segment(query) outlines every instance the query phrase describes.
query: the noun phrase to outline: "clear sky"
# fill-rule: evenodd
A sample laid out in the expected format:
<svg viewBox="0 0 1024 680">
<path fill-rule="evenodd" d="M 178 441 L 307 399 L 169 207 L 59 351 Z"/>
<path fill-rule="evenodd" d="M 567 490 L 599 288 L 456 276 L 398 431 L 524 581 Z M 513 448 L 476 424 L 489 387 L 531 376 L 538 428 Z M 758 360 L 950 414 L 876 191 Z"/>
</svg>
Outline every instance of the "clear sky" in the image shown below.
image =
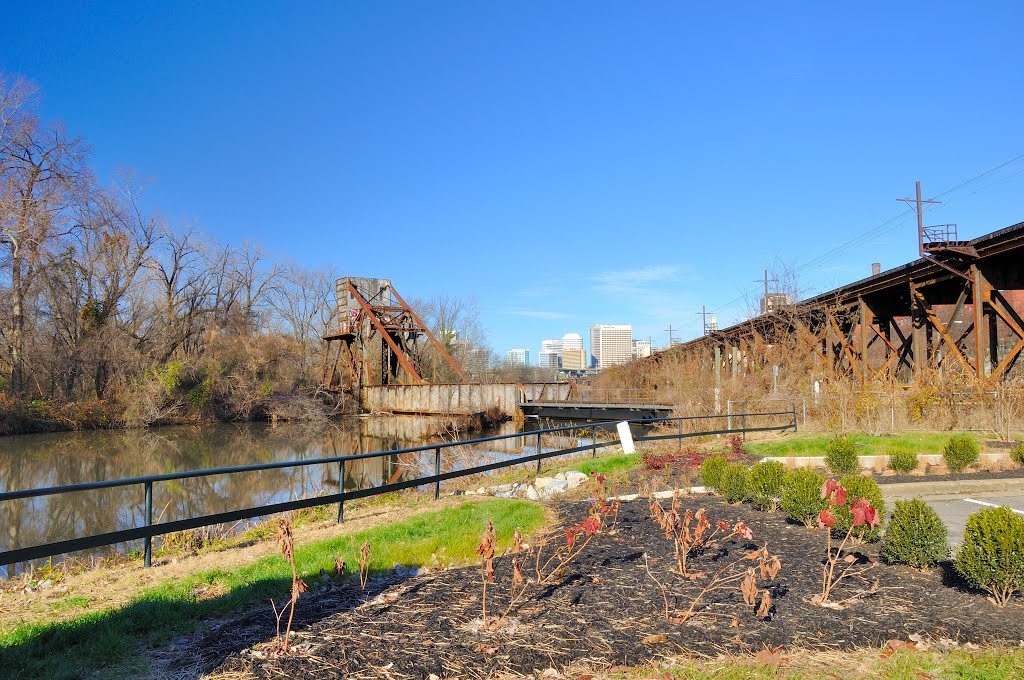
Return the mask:
<svg viewBox="0 0 1024 680">
<path fill-rule="evenodd" d="M 11 3 L 5 8 L 0 70 L 34 79 L 45 95 L 45 111 L 89 139 L 101 178 L 120 167 L 134 167 L 156 180 L 148 199 L 174 222 L 191 222 L 223 241 L 250 241 L 309 266 L 335 265 L 344 274 L 390 277 L 404 297 L 476 296 L 490 343 L 498 352 L 525 346 L 536 357 L 541 339 L 586 331 L 593 323 L 633 323 L 635 335 L 664 345 L 669 323 L 687 338 L 699 333 L 701 304 L 729 323 L 756 301 L 757 277 L 777 260 L 799 268 L 802 286 L 815 292 L 867 276 L 874 260 L 893 267 L 917 256 L 913 218 L 895 198 L 911 195 L 917 178 L 930 197 L 1014 159 L 1018 159 L 943 197 L 948 202 L 928 214 L 930 223 L 957 222 L 965 239 L 1024 220 L 1024 54 L 1020 47 L 1024 2 L 951 3 L 417 2 Z M 830 252 L 902 213 L 902 217 L 837 252 Z"/>
</svg>

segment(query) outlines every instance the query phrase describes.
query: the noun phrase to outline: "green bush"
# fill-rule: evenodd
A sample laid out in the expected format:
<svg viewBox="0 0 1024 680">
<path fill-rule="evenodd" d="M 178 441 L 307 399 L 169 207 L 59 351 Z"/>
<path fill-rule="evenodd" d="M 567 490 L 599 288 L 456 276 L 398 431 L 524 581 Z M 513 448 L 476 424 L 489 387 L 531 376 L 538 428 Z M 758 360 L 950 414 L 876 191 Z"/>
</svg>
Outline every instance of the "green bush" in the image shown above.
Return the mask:
<svg viewBox="0 0 1024 680">
<path fill-rule="evenodd" d="M 843 506 L 835 506 L 834 511 L 836 521 L 833 531 L 835 535 L 844 536 L 852 525 L 853 519 L 850 506 L 856 498 L 866 498 L 878 512 L 879 517 L 884 524 L 885 512 L 885 505 L 879 485 L 872 478 L 860 475 L 848 475 L 840 479 L 841 485 L 847 490 L 847 504 Z M 875 541 L 879 539 L 881 533 L 882 523 L 874 528 L 863 525 L 854 529 L 853 535 L 857 540 Z"/>
<path fill-rule="evenodd" d="M 896 506 L 883 539 L 880 554 L 888 563 L 903 563 L 921 569 L 931 566 L 947 558 L 949 553 L 946 527 L 935 510 L 919 499 L 906 501 L 896 501 Z"/>
<path fill-rule="evenodd" d="M 783 464 L 774 460 L 756 463 L 750 470 L 746 479 L 746 495 L 758 509 L 773 511 L 777 509 L 782 493 L 782 484 L 785 471 Z"/>
<path fill-rule="evenodd" d="M 722 472 L 728 463 L 725 457 L 718 455 L 708 457 L 702 462 L 700 468 L 700 473 L 703 485 L 709 490 L 718 491 Z"/>
<path fill-rule="evenodd" d="M 858 460 L 854 442 L 843 435 L 837 435 L 830 440 L 826 446 L 826 452 L 825 461 L 830 470 L 835 474 L 841 475 L 855 473 L 858 467 Z"/>
<path fill-rule="evenodd" d="M 824 475 L 810 468 L 798 468 L 786 472 L 783 477 L 780 507 L 790 519 L 812 526 L 816 524 L 819 513 L 826 507 L 826 503 L 821 497 L 821 489 L 825 481 Z"/>
<path fill-rule="evenodd" d="M 1011 450 L 1011 459 L 1015 462 L 1020 465 L 1024 465 L 1024 442 L 1018 442 Z"/>
<path fill-rule="evenodd" d="M 977 441 L 970 435 L 962 434 L 951 437 L 945 445 L 943 456 L 947 467 L 954 472 L 961 471 L 978 460 L 980 449 Z"/>
<path fill-rule="evenodd" d="M 894 471 L 900 473 L 908 473 L 916 469 L 918 462 L 918 455 L 911 447 L 905 444 L 891 444 L 887 450 L 889 458 L 888 463 L 888 467 Z"/>
<path fill-rule="evenodd" d="M 746 482 L 748 474 L 748 468 L 744 465 L 740 463 L 728 463 L 722 471 L 719 483 L 719 491 L 728 503 L 736 504 L 741 503 L 746 499 Z"/>
<path fill-rule="evenodd" d="M 1005 605 L 1011 595 L 1024 587 L 1024 518 L 1005 507 L 984 509 L 970 516 L 967 521 L 963 543 L 956 557 L 955 568 L 971 585 L 990 593 L 999 606 Z"/>
</svg>

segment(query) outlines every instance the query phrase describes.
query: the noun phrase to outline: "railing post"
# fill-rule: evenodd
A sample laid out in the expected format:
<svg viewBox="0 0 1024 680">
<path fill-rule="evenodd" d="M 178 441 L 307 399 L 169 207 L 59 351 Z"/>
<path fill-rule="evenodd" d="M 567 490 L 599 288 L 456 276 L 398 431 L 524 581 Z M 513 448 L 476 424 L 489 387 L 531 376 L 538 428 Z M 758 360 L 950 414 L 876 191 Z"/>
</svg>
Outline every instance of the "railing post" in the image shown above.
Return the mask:
<svg viewBox="0 0 1024 680">
<path fill-rule="evenodd" d="M 537 441 L 536 448 L 538 456 L 541 454 L 542 448 L 542 435 L 540 431 L 538 431 L 537 436 Z M 541 471 L 541 458 L 537 457 L 537 474 L 539 475 Z"/>
<path fill-rule="evenodd" d="M 683 420 L 680 418 L 678 421 L 678 445 L 679 451 L 682 451 L 682 440 Z"/>
<path fill-rule="evenodd" d="M 591 429 L 592 449 L 592 458 L 596 458 L 597 445 L 596 438 L 596 425 L 592 425 Z"/>
<path fill-rule="evenodd" d="M 339 462 L 339 492 L 343 495 L 345 490 L 344 488 L 346 467 L 344 459 Z M 344 497 L 339 501 L 338 508 L 337 523 L 343 523 L 344 511 Z"/>
<path fill-rule="evenodd" d="M 147 528 L 152 526 L 153 512 L 152 494 L 153 488 L 152 480 L 145 483 L 145 525 Z M 144 566 L 147 568 L 151 567 L 152 553 L 152 536 L 146 536 L 144 540 Z"/>
<path fill-rule="evenodd" d="M 441 473 L 441 447 L 439 446 L 435 448 L 435 476 L 439 476 Z M 435 500 L 440 499 L 441 480 L 437 480 L 435 483 Z"/>
<path fill-rule="evenodd" d="M 792 405 L 793 427 L 794 433 L 798 432 L 798 428 L 797 417 L 795 406 L 795 401 Z"/>
<path fill-rule="evenodd" d="M 741 422 L 742 438 L 744 442 L 746 438 L 746 431 L 745 420 L 746 414 L 744 413 L 745 414 L 741 414 Z"/>
</svg>

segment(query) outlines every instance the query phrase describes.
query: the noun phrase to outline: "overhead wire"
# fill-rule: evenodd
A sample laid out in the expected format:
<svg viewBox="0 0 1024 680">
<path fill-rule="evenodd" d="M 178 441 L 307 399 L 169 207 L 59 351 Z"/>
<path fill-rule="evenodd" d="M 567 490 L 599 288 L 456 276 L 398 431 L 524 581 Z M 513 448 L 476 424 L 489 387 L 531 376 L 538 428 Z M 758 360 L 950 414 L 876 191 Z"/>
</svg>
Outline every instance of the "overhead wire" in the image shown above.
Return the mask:
<svg viewBox="0 0 1024 680">
<path fill-rule="evenodd" d="M 912 209 L 907 209 L 844 243 L 796 267 L 794 271 L 801 271 L 812 265 L 842 252 L 872 235 L 888 227 L 893 228 L 904 221 L 908 217 L 917 213 Z M 936 198 L 949 195 L 960 190 L 976 181 L 1016 162 L 1024 159 L 1024 154 L 1020 154 L 961 183 L 934 196 Z M 718 307 L 715 313 L 719 313 L 729 308 L 736 303 L 745 299 L 753 292 L 749 288 L 732 300 Z M 1024 169 L 1014 174 L 1000 179 L 972 192 L 977 193 L 1003 181 L 1024 173 Z"/>
</svg>

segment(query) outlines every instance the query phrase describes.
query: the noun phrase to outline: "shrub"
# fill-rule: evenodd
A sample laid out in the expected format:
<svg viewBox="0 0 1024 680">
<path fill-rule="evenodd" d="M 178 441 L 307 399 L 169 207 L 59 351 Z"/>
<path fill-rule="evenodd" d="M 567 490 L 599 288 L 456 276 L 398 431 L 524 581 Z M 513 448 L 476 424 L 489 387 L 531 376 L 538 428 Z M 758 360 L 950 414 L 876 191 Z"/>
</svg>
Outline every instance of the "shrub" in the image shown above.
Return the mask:
<svg viewBox="0 0 1024 680">
<path fill-rule="evenodd" d="M 746 495 L 758 509 L 774 511 L 778 506 L 782 491 L 782 484 L 785 471 L 782 463 L 775 461 L 766 461 L 755 464 L 750 470 L 746 479 Z"/>
<path fill-rule="evenodd" d="M 896 506 L 883 540 L 880 552 L 881 557 L 890 563 L 903 563 L 921 569 L 931 566 L 948 557 L 949 551 L 946 528 L 936 511 L 918 498 L 907 501 L 896 501 Z"/>
<path fill-rule="evenodd" d="M 954 472 L 961 471 L 978 460 L 980 449 L 978 443 L 971 435 L 955 435 L 949 439 L 945 446 L 943 456 L 947 467 Z"/>
<path fill-rule="evenodd" d="M 848 501 L 847 505 L 835 506 L 836 523 L 833 531 L 833 535 L 840 536 L 845 535 L 854 522 L 850 507 L 857 498 L 864 498 L 877 510 L 880 518 L 885 518 L 885 505 L 879 485 L 872 478 L 856 474 L 844 476 L 839 483 L 846 489 Z M 881 531 L 881 524 L 875 527 L 863 525 L 854 532 L 855 539 L 862 541 L 875 541 L 879 539 Z"/>
<path fill-rule="evenodd" d="M 807 468 L 798 468 L 786 472 L 783 477 L 780 507 L 790 519 L 803 523 L 808 526 L 816 525 L 818 514 L 827 506 L 821 495 L 821 488 L 825 481 L 825 476 L 814 470 Z"/>
<path fill-rule="evenodd" d="M 984 509 L 970 516 L 967 521 L 963 543 L 956 557 L 955 568 L 971 585 L 990 593 L 997 605 L 1004 606 L 1012 594 L 1024 588 L 1024 517 L 1018 516 L 1006 507 Z"/>
<path fill-rule="evenodd" d="M 719 483 L 719 491 L 728 503 L 738 504 L 744 501 L 746 497 L 746 482 L 748 474 L 748 468 L 740 463 L 728 463 L 721 472 Z"/>
<path fill-rule="evenodd" d="M 829 441 L 826 447 L 825 463 L 834 474 L 844 475 L 856 472 L 858 465 L 858 461 L 854 442 L 845 435 L 837 435 Z"/>
<path fill-rule="evenodd" d="M 716 455 L 708 458 L 703 461 L 700 467 L 700 474 L 704 486 L 710 490 L 719 491 L 722 473 L 728 462 L 725 457 Z"/>
<path fill-rule="evenodd" d="M 1020 465 L 1024 465 L 1024 442 L 1018 442 L 1011 450 L 1011 459 L 1016 463 Z"/>
<path fill-rule="evenodd" d="M 908 473 L 916 469 L 918 462 L 918 455 L 914 450 L 905 445 L 890 445 L 887 452 L 889 456 L 888 467 L 898 473 Z"/>
</svg>

